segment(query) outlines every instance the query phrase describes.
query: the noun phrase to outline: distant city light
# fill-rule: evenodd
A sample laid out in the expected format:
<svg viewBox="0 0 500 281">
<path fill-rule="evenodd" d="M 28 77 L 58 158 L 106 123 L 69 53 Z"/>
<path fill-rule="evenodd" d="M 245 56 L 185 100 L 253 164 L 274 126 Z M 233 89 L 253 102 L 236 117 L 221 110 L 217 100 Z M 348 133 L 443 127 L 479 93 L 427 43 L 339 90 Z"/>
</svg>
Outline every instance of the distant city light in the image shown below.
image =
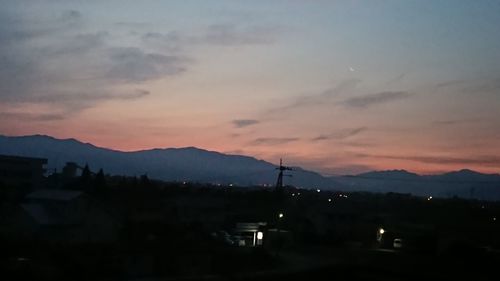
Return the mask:
<svg viewBox="0 0 500 281">
<path fill-rule="evenodd" d="M 386 231 L 382 228 L 379 229 L 379 234 L 384 234 L 385 232 Z"/>
<path fill-rule="evenodd" d="M 330 198 L 329 197 L 328 202 L 332 202 L 332 199 Z"/>
<path fill-rule="evenodd" d="M 295 193 L 292 193 L 292 196 L 295 196 Z"/>
<path fill-rule="evenodd" d="M 321 190 L 319 189 L 317 189 L 318 194 Z"/>
<path fill-rule="evenodd" d="M 258 240 L 262 240 L 263 238 L 263 232 L 257 232 L 257 238 Z"/>
<path fill-rule="evenodd" d="M 493 217 L 493 221 L 496 221 L 496 217 Z"/>
<path fill-rule="evenodd" d="M 283 216 L 283 213 L 279 213 L 278 217 L 281 218 L 283 218 L 284 214 Z"/>
<path fill-rule="evenodd" d="M 229 183 L 229 187 L 232 187 L 233 186 L 232 182 L 230 185 Z"/>
<path fill-rule="evenodd" d="M 300 196 L 300 192 L 296 194 L 298 195 L 299 196 Z"/>
<path fill-rule="evenodd" d="M 427 201 L 429 201 L 433 199 L 432 195 L 431 197 L 430 195 L 427 199 Z"/>
</svg>

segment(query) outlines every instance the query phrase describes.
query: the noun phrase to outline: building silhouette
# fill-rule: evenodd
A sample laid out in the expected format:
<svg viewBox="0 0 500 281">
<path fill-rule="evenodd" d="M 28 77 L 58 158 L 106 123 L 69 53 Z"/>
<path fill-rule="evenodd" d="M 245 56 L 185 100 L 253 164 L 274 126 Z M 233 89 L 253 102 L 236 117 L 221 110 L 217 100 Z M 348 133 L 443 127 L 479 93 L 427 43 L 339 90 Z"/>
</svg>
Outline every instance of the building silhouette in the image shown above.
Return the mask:
<svg viewBox="0 0 500 281">
<path fill-rule="evenodd" d="M 14 156 L 0 155 L 0 183 L 7 186 L 26 188 L 37 188 L 42 186 L 46 169 L 47 159 L 42 158 L 38 158 Z"/>
</svg>

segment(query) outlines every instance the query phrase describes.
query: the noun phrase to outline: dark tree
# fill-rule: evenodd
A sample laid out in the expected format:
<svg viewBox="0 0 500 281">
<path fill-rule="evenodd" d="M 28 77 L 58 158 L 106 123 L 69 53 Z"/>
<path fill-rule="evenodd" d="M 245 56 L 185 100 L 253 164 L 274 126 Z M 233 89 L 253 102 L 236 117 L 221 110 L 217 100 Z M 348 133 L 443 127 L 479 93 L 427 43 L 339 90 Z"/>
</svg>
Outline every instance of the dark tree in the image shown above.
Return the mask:
<svg viewBox="0 0 500 281">
<path fill-rule="evenodd" d="M 108 186 L 107 185 L 105 176 L 102 167 L 96 175 L 94 181 L 92 193 L 96 193 L 94 194 L 103 198 L 107 198 L 109 194 Z"/>
<path fill-rule="evenodd" d="M 91 179 L 91 173 L 88 164 L 86 164 L 83 170 L 80 178 L 82 182 L 87 183 L 89 183 Z"/>
<path fill-rule="evenodd" d="M 98 189 L 103 188 L 106 184 L 106 180 L 103 171 L 102 167 L 96 175 L 94 182 L 95 182 L 95 185 Z"/>
<path fill-rule="evenodd" d="M 140 183 L 142 186 L 146 186 L 150 185 L 150 181 L 147 175 L 148 174 L 143 174 L 145 175 L 141 175 L 140 179 Z"/>
</svg>

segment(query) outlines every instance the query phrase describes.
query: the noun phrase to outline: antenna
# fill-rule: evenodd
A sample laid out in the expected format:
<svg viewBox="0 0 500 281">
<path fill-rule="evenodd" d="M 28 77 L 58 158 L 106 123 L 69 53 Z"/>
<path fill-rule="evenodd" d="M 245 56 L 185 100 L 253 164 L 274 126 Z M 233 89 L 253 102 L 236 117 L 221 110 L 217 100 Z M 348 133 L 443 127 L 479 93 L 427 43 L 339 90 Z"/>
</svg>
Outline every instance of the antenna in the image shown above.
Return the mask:
<svg viewBox="0 0 500 281">
<path fill-rule="evenodd" d="M 291 167 L 283 166 L 282 158 L 280 158 L 280 166 L 275 169 L 280 171 L 279 172 L 276 184 L 276 190 L 283 190 L 284 186 L 283 185 L 283 171 L 289 170 L 293 170 Z"/>
</svg>

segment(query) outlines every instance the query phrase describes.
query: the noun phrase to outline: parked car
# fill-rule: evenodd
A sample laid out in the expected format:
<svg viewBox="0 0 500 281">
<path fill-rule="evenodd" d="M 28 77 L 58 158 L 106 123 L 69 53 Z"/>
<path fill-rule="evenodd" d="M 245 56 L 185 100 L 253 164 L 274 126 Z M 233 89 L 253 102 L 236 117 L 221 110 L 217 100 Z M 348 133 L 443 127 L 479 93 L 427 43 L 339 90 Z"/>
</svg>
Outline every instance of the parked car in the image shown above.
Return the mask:
<svg viewBox="0 0 500 281">
<path fill-rule="evenodd" d="M 403 239 L 399 238 L 395 238 L 393 241 L 393 248 L 398 249 L 399 249 L 403 247 Z"/>
</svg>

